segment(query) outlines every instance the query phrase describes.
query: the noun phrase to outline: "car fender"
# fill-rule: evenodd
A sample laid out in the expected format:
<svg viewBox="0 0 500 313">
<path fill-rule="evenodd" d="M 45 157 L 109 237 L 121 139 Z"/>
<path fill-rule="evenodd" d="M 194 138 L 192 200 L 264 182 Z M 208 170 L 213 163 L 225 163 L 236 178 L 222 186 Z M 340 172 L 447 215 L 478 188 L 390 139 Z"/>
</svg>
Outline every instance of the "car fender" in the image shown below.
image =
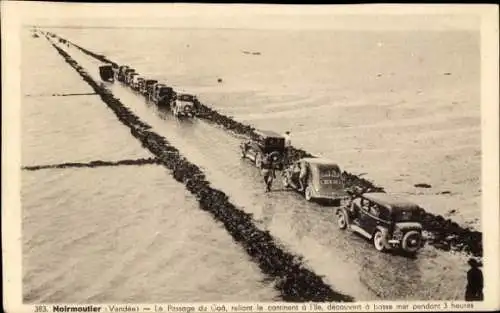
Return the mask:
<svg viewBox="0 0 500 313">
<path fill-rule="evenodd" d="M 375 231 L 372 235 L 372 239 L 375 234 L 375 232 L 379 231 L 381 231 L 384 236 L 382 237 L 384 238 L 383 243 L 386 248 L 389 249 L 391 248 L 391 246 L 388 241 L 388 232 L 387 228 L 379 225 L 375 227 L 377 228 L 376 229 Z"/>
</svg>

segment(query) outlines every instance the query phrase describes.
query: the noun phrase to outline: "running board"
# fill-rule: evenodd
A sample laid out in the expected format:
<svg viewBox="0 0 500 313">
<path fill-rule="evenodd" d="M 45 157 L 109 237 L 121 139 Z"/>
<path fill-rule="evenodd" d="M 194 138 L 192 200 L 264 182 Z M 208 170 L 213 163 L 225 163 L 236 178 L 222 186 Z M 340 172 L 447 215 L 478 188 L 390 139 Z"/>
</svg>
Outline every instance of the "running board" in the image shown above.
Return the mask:
<svg viewBox="0 0 500 313">
<path fill-rule="evenodd" d="M 351 224 L 350 226 L 351 230 L 355 231 L 359 233 L 365 237 L 369 239 L 371 239 L 372 236 L 367 232 L 365 230 L 354 224 Z"/>
</svg>

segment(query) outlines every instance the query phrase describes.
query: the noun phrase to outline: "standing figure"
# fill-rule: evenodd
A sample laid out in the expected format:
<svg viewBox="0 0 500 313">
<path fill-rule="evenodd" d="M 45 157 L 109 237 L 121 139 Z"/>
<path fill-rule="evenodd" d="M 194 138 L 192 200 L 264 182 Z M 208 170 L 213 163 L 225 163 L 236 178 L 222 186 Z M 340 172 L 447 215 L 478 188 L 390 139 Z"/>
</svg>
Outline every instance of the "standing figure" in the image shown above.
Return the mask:
<svg viewBox="0 0 500 313">
<path fill-rule="evenodd" d="M 274 163 L 277 159 L 277 154 L 276 152 L 272 152 L 264 157 L 262 163 L 262 172 L 266 186 L 266 192 L 272 191 L 271 190 L 271 189 L 274 178 L 276 178 L 275 168 Z"/>
<path fill-rule="evenodd" d="M 291 162 L 291 138 L 290 131 L 286 131 L 284 135 L 285 143 L 284 160 L 283 160 L 285 165 L 289 165 Z"/>
<path fill-rule="evenodd" d="M 483 301 L 483 276 L 482 271 L 478 268 L 482 265 L 475 259 L 471 257 L 468 261 L 468 263 L 471 267 L 467 273 L 467 283 L 465 295 L 465 301 Z"/>
</svg>

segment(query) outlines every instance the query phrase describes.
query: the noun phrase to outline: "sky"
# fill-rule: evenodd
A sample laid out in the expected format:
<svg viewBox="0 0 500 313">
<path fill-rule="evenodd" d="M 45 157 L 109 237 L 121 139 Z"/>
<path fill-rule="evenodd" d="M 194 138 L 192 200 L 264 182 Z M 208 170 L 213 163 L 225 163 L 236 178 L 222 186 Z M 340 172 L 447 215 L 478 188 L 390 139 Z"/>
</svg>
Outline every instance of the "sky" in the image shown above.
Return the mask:
<svg viewBox="0 0 500 313">
<path fill-rule="evenodd" d="M 22 17 L 23 24 L 47 26 L 86 27 L 156 27 L 179 28 L 239 28 L 262 29 L 341 29 L 366 30 L 478 30 L 480 26 L 480 12 L 483 6 L 445 5 L 435 5 L 431 6 L 417 5 L 281 5 L 249 5 L 181 4 L 93 4 L 71 3 L 17 3 L 16 10 Z"/>
</svg>

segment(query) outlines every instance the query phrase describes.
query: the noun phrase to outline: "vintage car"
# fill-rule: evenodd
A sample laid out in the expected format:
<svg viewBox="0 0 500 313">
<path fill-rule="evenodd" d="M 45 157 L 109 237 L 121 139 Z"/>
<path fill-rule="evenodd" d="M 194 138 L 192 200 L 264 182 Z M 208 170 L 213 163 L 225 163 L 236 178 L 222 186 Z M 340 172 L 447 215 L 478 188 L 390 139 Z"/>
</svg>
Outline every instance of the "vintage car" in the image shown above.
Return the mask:
<svg viewBox="0 0 500 313">
<path fill-rule="evenodd" d="M 133 72 L 129 74 L 126 79 L 126 84 L 130 86 L 131 87 L 133 87 L 134 81 L 139 75 L 138 73 L 134 72 Z"/>
<path fill-rule="evenodd" d="M 130 69 L 126 69 L 124 73 L 124 80 L 123 82 L 128 85 L 130 82 L 132 75 L 136 73 L 135 70 L 136 69 L 128 68 Z"/>
<path fill-rule="evenodd" d="M 338 164 L 330 160 L 323 158 L 303 158 L 294 162 L 285 169 L 283 173 L 283 184 L 285 188 L 289 187 L 302 193 L 307 201 L 315 200 L 325 200 L 332 203 L 337 206 L 340 206 L 343 200 L 347 200 L 349 196 L 345 190 L 342 176 L 342 172 Z M 299 182 L 301 170 L 305 175 L 303 179 L 303 191 Z"/>
<path fill-rule="evenodd" d="M 171 103 L 174 98 L 174 93 L 173 88 L 164 85 L 162 86 L 157 86 L 154 93 L 153 98 L 153 103 L 154 103 L 159 106 L 166 107 L 170 108 Z"/>
<path fill-rule="evenodd" d="M 135 88 L 134 89 L 139 92 L 141 92 L 144 88 L 145 90 L 145 78 L 141 77 L 140 76 L 137 80 L 137 87 Z"/>
<path fill-rule="evenodd" d="M 114 74 L 113 67 L 110 65 L 103 65 L 99 67 L 99 72 L 100 76 L 103 81 L 113 82 L 114 80 Z"/>
<path fill-rule="evenodd" d="M 126 65 L 121 65 L 118 69 L 116 73 L 116 80 L 122 82 L 126 81 L 125 80 L 125 73 L 130 67 Z"/>
<path fill-rule="evenodd" d="M 194 117 L 196 110 L 196 102 L 197 100 L 195 96 L 188 94 L 184 93 L 176 94 L 171 108 L 174 116 L 179 117 Z"/>
<path fill-rule="evenodd" d="M 143 82 L 144 78 L 143 78 L 139 75 L 134 75 L 133 79 L 132 77 L 131 88 L 134 90 L 139 90 L 139 84 L 142 79 Z"/>
<path fill-rule="evenodd" d="M 425 243 L 422 232 L 421 218 L 423 210 L 417 205 L 395 195 L 381 192 L 370 192 L 353 196 L 350 202 L 346 207 L 340 208 L 336 211 L 337 223 L 340 229 L 348 229 L 358 233 L 372 241 L 376 250 L 381 251 L 395 249 L 399 249 L 407 253 L 413 254 L 417 252 Z"/>
<path fill-rule="evenodd" d="M 147 98 L 149 97 L 149 93 L 151 92 L 152 88 L 158 81 L 153 79 L 146 79 L 144 83 L 144 85 L 142 89 L 140 90 L 143 95 Z"/>
<path fill-rule="evenodd" d="M 263 159 L 272 153 L 274 158 L 273 163 L 275 168 L 279 170 L 283 169 L 283 164 L 285 152 L 285 137 L 273 131 L 255 131 L 255 137 L 242 143 L 240 146 L 241 154 L 242 158 L 247 158 L 253 161 L 258 169 L 262 167 Z"/>
<path fill-rule="evenodd" d="M 154 102 L 155 96 L 156 93 L 159 88 L 166 86 L 165 84 L 161 83 L 157 82 L 159 83 L 154 84 L 151 90 L 151 92 L 148 96 L 148 100 Z"/>
</svg>

